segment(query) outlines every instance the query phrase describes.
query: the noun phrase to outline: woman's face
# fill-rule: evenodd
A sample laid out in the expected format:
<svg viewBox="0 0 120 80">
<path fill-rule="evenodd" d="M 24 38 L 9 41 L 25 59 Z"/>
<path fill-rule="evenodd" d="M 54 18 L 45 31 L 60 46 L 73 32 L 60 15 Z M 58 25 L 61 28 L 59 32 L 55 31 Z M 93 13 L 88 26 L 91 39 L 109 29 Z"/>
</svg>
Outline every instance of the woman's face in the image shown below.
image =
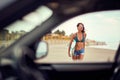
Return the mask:
<svg viewBox="0 0 120 80">
<path fill-rule="evenodd" d="M 83 27 L 80 23 L 78 27 L 77 26 L 78 31 L 82 31 L 83 29 Z"/>
</svg>

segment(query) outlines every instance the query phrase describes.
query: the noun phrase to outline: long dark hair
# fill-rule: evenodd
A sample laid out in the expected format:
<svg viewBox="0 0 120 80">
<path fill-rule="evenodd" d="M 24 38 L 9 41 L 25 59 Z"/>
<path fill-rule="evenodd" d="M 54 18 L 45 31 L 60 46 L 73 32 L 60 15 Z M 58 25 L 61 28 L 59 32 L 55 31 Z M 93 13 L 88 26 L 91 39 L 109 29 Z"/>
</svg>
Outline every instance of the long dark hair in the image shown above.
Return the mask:
<svg viewBox="0 0 120 80">
<path fill-rule="evenodd" d="M 77 27 L 80 25 L 84 26 L 83 27 L 82 33 L 86 32 L 85 31 L 85 28 L 83 23 L 79 23 L 78 22 Z"/>
</svg>

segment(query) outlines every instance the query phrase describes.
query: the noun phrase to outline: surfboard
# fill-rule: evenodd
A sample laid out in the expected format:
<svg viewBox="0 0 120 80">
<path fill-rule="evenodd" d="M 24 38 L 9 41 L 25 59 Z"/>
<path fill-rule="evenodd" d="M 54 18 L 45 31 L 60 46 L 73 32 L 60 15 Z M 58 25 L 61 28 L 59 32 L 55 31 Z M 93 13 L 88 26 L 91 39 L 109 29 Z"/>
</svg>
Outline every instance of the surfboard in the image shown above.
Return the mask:
<svg viewBox="0 0 120 80">
<path fill-rule="evenodd" d="M 71 55 L 74 53 L 76 42 L 74 39 L 71 45 L 70 52 Z"/>
</svg>

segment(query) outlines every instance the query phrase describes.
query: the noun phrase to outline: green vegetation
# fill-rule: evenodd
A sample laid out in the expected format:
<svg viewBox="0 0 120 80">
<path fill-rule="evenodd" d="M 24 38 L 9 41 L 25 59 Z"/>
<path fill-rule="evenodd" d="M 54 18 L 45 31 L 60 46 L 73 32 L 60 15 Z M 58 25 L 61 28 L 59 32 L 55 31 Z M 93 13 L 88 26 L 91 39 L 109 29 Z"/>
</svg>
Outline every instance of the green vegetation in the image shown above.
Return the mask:
<svg viewBox="0 0 120 80">
<path fill-rule="evenodd" d="M 65 36 L 65 31 L 63 29 L 62 31 L 58 30 L 54 32 L 54 34 L 58 34 L 64 36 Z"/>
</svg>

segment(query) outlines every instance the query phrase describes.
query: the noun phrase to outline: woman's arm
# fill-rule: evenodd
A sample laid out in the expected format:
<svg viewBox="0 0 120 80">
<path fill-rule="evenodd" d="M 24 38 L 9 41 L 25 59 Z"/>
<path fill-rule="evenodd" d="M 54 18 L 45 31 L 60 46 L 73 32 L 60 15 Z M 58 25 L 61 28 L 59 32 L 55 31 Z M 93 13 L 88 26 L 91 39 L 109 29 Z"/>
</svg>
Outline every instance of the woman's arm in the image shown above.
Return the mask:
<svg viewBox="0 0 120 80">
<path fill-rule="evenodd" d="M 86 33 L 84 33 L 84 36 L 86 42 Z M 84 49 L 85 47 L 85 41 L 84 43 Z"/>
<path fill-rule="evenodd" d="M 70 52 L 71 45 L 75 36 L 75 34 L 73 34 L 70 41 L 68 49 L 68 56 L 71 57 Z"/>
</svg>

